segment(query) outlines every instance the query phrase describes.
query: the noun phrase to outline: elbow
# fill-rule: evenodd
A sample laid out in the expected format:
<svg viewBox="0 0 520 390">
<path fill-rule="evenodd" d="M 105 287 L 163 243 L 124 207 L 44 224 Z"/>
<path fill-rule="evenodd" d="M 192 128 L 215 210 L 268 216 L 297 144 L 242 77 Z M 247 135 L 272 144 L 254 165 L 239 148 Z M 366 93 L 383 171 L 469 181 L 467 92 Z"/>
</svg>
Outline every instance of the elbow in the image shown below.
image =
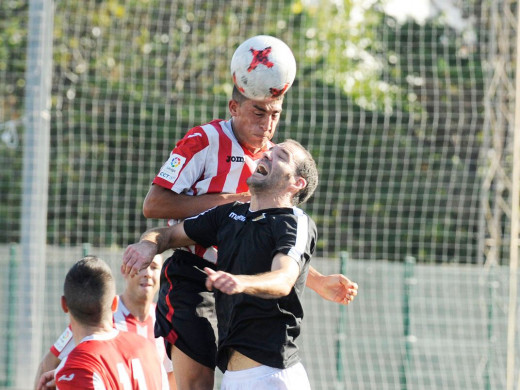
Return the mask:
<svg viewBox="0 0 520 390">
<path fill-rule="evenodd" d="M 161 199 L 158 195 L 160 190 L 156 185 L 152 185 L 149 190 L 143 202 L 142 212 L 145 218 L 160 218 L 157 212 L 157 206 L 161 206 Z"/>
<path fill-rule="evenodd" d="M 289 295 L 293 289 L 293 287 L 294 283 L 290 283 L 293 282 L 288 280 L 287 281 L 279 286 L 279 288 L 278 293 L 279 297 L 285 297 Z"/>
<path fill-rule="evenodd" d="M 142 213 L 143 211 L 143 216 L 148 219 L 149 218 L 153 218 L 153 210 L 149 203 L 145 200 L 143 204 Z"/>
<path fill-rule="evenodd" d="M 292 291 L 292 287 L 286 287 L 288 288 L 283 288 L 280 292 L 280 297 L 284 297 L 288 296 L 291 292 Z"/>
<path fill-rule="evenodd" d="M 158 210 L 157 206 L 160 206 L 160 199 L 157 199 L 155 195 L 148 193 L 143 203 L 142 211 L 145 218 L 162 218 L 162 215 L 156 211 Z"/>
</svg>

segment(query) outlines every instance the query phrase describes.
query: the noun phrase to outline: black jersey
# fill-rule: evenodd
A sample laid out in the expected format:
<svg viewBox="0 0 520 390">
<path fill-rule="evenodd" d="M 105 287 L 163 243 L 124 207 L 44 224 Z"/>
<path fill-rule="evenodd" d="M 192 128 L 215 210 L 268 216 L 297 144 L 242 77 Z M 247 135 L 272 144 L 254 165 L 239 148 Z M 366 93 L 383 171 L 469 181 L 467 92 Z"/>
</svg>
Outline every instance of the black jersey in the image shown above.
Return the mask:
<svg viewBox="0 0 520 390">
<path fill-rule="evenodd" d="M 303 310 L 300 299 L 305 285 L 311 256 L 315 249 L 317 234 L 315 223 L 300 208 L 274 208 L 250 213 L 248 204 L 238 202 L 211 209 L 197 216 L 184 220 L 184 228 L 189 237 L 203 246 L 218 245 L 218 256 L 217 269 L 234 274 L 253 275 L 271 271 L 273 257 L 278 253 L 283 253 L 293 258 L 300 266 L 300 274 L 289 295 L 278 299 L 266 299 L 244 294 L 227 295 L 215 290 L 219 338 L 217 364 L 222 371 L 226 371 L 229 348 L 234 349 L 254 360 L 265 365 L 278 368 L 287 368 L 300 361 L 297 353 L 298 349 L 294 341 L 300 333 L 300 324 L 303 317 Z"/>
</svg>

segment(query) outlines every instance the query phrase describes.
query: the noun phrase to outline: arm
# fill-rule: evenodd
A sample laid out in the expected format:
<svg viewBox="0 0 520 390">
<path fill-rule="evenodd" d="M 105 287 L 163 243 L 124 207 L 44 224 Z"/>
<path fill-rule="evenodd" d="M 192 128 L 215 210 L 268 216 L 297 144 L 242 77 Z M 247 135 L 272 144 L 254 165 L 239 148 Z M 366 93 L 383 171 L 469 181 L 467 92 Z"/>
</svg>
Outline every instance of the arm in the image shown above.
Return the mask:
<svg viewBox="0 0 520 390">
<path fill-rule="evenodd" d="M 59 364 L 61 360 L 49 351 L 48 351 L 40 363 L 38 370 L 35 377 L 35 388 L 37 389 L 42 388 L 40 384 L 46 384 L 49 380 L 42 379 L 44 373 L 47 373 L 55 369 Z"/>
<path fill-rule="evenodd" d="M 55 389 L 56 387 L 54 377 L 55 370 L 53 368 L 53 370 L 45 372 L 42 373 L 40 377 L 38 377 L 38 381 L 35 386 L 35 390 L 40 390 Z"/>
<path fill-rule="evenodd" d="M 310 288 L 320 295 L 323 299 L 342 304 L 348 304 L 353 301 L 354 297 L 357 295 L 358 285 L 350 280 L 342 274 L 334 274 L 326 276 L 323 275 L 311 266 L 309 272 L 307 279 L 306 286 Z"/>
<path fill-rule="evenodd" d="M 214 271 L 209 268 L 204 268 L 208 276 L 206 283 L 206 287 L 210 290 L 217 289 L 228 295 L 243 293 L 250 295 L 254 295 L 265 299 L 282 297 L 288 295 L 292 289 L 298 277 L 300 271 L 298 265 L 294 259 L 282 253 L 278 253 L 273 259 L 272 267 L 270 272 L 254 275 L 235 275 L 221 271 Z"/>
<path fill-rule="evenodd" d="M 123 256 L 123 262 L 121 268 L 121 272 L 134 277 L 140 270 L 149 266 L 155 255 L 162 253 L 166 250 L 194 244 L 195 242 L 186 235 L 184 228 L 184 221 L 171 227 L 151 229 L 143 234 L 139 242 L 128 246 Z"/>
<path fill-rule="evenodd" d="M 236 201 L 247 202 L 250 200 L 250 194 L 247 192 L 236 194 L 222 194 L 218 193 L 212 194 L 205 194 L 198 196 L 194 196 L 182 194 L 178 194 L 173 191 L 157 185 L 152 185 L 143 203 L 143 215 L 147 218 L 170 219 L 184 219 L 196 215 L 213 207 L 224 204 Z"/>
</svg>

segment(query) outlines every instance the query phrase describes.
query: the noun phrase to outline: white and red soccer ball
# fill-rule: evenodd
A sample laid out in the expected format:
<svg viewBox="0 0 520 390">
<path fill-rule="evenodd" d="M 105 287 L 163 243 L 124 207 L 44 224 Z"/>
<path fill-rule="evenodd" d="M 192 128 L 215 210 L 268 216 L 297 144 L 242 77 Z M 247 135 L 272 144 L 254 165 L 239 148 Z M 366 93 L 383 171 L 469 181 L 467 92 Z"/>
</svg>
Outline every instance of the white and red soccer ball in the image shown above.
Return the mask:
<svg viewBox="0 0 520 390">
<path fill-rule="evenodd" d="M 243 95 L 252 100 L 267 100 L 279 97 L 285 93 L 291 86 L 295 78 L 296 72 L 296 62 L 293 54 L 291 50 L 284 42 L 277 38 L 265 35 L 259 35 L 251 38 L 243 42 L 236 50 L 231 61 L 231 72 L 234 84 Z"/>
</svg>

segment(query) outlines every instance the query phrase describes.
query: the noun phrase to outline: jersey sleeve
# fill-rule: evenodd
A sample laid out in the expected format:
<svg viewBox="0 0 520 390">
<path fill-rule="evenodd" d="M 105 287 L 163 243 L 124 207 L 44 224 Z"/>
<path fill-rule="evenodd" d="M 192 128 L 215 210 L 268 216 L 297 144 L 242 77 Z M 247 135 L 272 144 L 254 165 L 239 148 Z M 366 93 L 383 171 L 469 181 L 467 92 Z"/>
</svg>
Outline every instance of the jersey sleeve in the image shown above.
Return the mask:
<svg viewBox="0 0 520 390">
<path fill-rule="evenodd" d="M 50 352 L 59 359 L 62 360 L 75 348 L 75 344 L 70 326 L 65 329 L 65 330 L 51 347 Z"/>
<path fill-rule="evenodd" d="M 274 228 L 274 237 L 276 237 L 276 243 L 272 254 L 273 258 L 277 253 L 282 253 L 287 255 L 294 259 L 302 269 L 306 262 L 310 261 L 310 259 L 315 250 L 317 238 L 317 231 L 316 226 L 312 219 L 307 216 L 304 212 L 299 209 L 295 208 L 295 215 L 278 222 Z"/>
<path fill-rule="evenodd" d="M 202 246 L 207 247 L 218 245 L 218 239 L 219 227 L 224 215 L 227 215 L 234 204 L 228 204 L 226 205 L 218 206 L 208 210 L 194 217 L 188 218 L 184 221 L 184 228 L 187 235 L 198 244 Z"/>
<path fill-rule="evenodd" d="M 206 153 L 209 145 L 208 137 L 202 127 L 195 127 L 188 132 L 177 144 L 153 181 L 153 184 L 169 189 L 180 194 L 188 191 L 197 181 L 203 175 L 206 157 Z"/>
<path fill-rule="evenodd" d="M 105 388 L 104 382 L 98 374 L 86 369 L 78 368 L 67 368 L 56 369 L 55 381 L 57 390 L 76 390 L 80 389 L 85 390 L 96 390 Z"/>
</svg>

